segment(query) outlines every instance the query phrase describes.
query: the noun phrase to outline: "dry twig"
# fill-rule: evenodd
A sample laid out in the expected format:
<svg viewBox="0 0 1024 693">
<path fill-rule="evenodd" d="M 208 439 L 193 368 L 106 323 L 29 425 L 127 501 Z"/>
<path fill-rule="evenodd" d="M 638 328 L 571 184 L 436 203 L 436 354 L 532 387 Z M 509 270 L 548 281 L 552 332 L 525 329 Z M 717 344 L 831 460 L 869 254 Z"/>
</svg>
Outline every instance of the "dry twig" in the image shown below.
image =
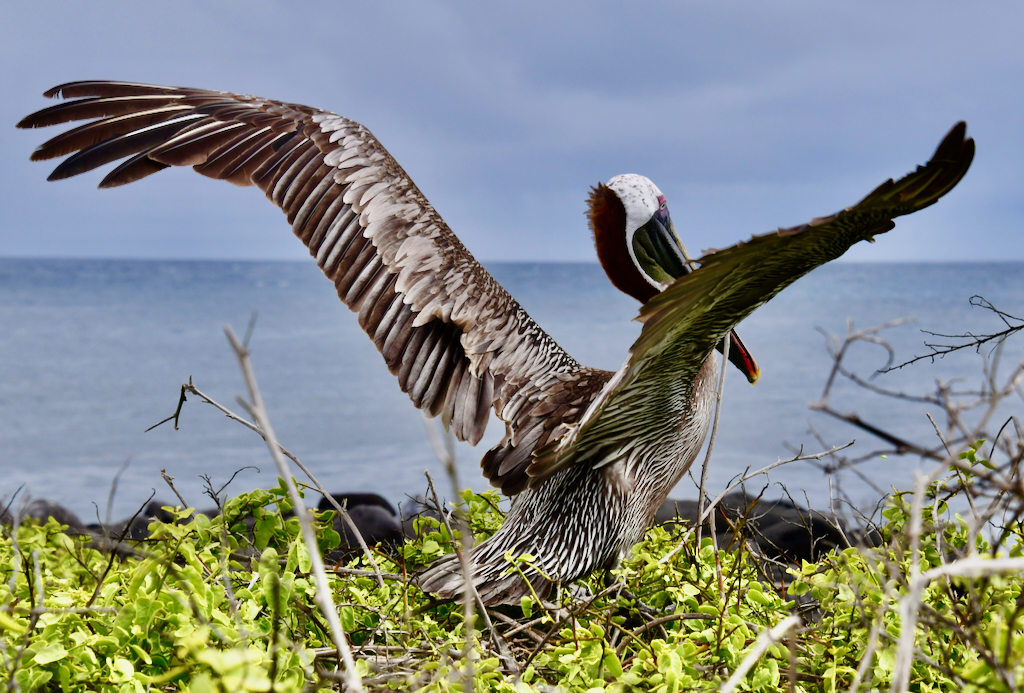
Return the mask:
<svg viewBox="0 0 1024 693">
<path fill-rule="evenodd" d="M 698 515 L 703 517 L 706 499 L 706 483 L 709 465 L 717 435 L 723 396 L 725 377 L 728 365 L 728 358 L 731 341 L 730 335 L 727 334 L 723 341 L 723 354 L 719 378 L 716 393 L 716 402 L 710 438 L 702 469 L 699 487 Z M 702 534 L 702 522 L 698 522 L 696 540 L 697 546 L 701 546 Z M 714 536 L 714 528 L 712 528 L 712 536 Z"/>
<path fill-rule="evenodd" d="M 296 464 L 317 490 L 325 497 L 356 539 L 374 572 L 380 587 L 384 588 L 384 580 L 372 553 L 350 515 L 323 486 L 312 472 L 292 453 L 279 443 L 275 443 L 280 453 Z M 178 404 L 175 413 L 145 430 L 149 431 L 169 421 L 174 421 L 174 429 L 178 431 L 178 421 L 188 393 L 194 394 L 204 402 L 219 410 L 228 418 L 239 423 L 259 435 L 269 443 L 261 426 L 246 420 L 222 405 L 195 387 L 190 376 L 189 382 L 182 385 Z M 255 415 L 248 403 L 240 399 L 240 403 L 251 415 Z M 172 485 L 178 498 L 184 503 L 177 491 Z"/>
<path fill-rule="evenodd" d="M 251 409 L 276 465 L 279 473 L 287 488 L 295 516 L 299 519 L 309 556 L 317 590 L 315 599 L 328 623 L 332 639 L 338 652 L 339 660 L 345 664 L 344 676 L 347 687 L 355 691 L 363 691 L 362 683 L 355 667 L 355 663 L 331 596 L 331 592 L 313 527 L 310 513 L 303 503 L 269 421 L 255 377 L 247 349 L 238 339 L 229 325 L 225 332 L 239 362 L 251 399 Z"/>
</svg>

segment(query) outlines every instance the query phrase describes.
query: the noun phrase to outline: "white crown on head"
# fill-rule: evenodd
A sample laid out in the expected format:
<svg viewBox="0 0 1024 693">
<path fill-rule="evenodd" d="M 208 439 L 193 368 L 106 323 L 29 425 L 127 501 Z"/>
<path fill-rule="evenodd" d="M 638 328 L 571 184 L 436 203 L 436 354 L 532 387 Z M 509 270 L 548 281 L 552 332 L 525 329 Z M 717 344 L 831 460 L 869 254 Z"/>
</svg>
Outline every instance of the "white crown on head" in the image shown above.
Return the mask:
<svg viewBox="0 0 1024 693">
<path fill-rule="evenodd" d="M 660 204 L 659 198 L 664 196 L 659 188 L 647 177 L 637 174 L 624 174 L 615 176 L 606 185 L 614 191 L 622 203 L 626 213 L 626 230 L 629 235 L 647 223 L 659 208 Z"/>
</svg>

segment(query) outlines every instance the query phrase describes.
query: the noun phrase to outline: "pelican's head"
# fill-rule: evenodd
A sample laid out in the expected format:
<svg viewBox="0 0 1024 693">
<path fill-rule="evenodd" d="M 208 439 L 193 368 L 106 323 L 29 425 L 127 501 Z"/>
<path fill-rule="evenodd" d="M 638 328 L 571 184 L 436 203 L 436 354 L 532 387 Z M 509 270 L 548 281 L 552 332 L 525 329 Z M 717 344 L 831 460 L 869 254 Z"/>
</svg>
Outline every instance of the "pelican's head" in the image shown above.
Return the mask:
<svg viewBox="0 0 1024 693">
<path fill-rule="evenodd" d="M 677 233 L 670 217 L 665 196 L 651 180 L 639 174 L 617 175 L 606 183 L 593 188 L 588 203 L 588 215 L 599 259 L 613 285 L 643 303 L 666 288 L 676 279 L 694 270 L 696 266 L 689 257 Z M 732 331 L 729 359 L 753 384 L 759 377 L 758 367 L 736 334 Z"/>
<path fill-rule="evenodd" d="M 622 204 L 626 215 L 625 226 L 625 243 L 632 262 L 646 282 L 660 292 L 674 279 L 690 271 L 689 258 L 676 233 L 669 214 L 665 197 L 657 186 L 646 177 L 636 174 L 624 174 L 613 178 L 606 184 Z"/>
</svg>

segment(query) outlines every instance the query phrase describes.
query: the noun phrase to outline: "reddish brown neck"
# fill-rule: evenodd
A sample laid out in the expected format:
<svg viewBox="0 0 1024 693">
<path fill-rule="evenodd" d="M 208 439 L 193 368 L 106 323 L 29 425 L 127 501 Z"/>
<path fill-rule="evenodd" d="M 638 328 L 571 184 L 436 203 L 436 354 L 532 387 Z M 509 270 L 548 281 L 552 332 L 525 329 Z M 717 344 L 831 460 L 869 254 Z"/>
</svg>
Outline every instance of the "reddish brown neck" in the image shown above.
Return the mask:
<svg viewBox="0 0 1024 693">
<path fill-rule="evenodd" d="M 588 217 L 600 263 L 613 285 L 621 291 L 644 303 L 658 293 L 657 289 L 647 282 L 635 266 L 626 246 L 626 214 L 623 204 L 614 191 L 600 182 L 591 192 L 588 202 Z"/>
</svg>

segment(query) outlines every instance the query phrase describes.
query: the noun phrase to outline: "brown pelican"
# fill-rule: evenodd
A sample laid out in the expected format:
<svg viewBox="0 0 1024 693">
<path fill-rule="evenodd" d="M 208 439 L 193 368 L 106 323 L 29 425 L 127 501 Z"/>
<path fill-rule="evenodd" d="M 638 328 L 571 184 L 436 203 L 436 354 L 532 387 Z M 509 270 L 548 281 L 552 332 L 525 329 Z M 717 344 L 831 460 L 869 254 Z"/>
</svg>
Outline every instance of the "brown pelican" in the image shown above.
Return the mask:
<svg viewBox="0 0 1024 693">
<path fill-rule="evenodd" d="M 975 151 L 962 122 L 948 134 L 929 163 L 898 182 L 887 181 L 851 209 L 705 255 L 693 273 L 658 188 L 642 175 L 619 176 L 591 191 L 588 214 L 600 261 L 615 286 L 644 303 L 639 318 L 644 326 L 623 367 L 614 373 L 581 366 L 552 340 L 472 257 L 392 157 L 362 125 L 325 111 L 245 95 L 117 82 L 91 81 L 66 84 L 45 93 L 74 100 L 37 112 L 18 123 L 25 128 L 96 119 L 45 142 L 31 157 L 37 161 L 71 154 L 51 173 L 50 180 L 67 178 L 128 157 L 101 181 L 100 187 L 118 187 L 175 165 L 189 165 L 206 176 L 258 187 L 286 213 L 289 223 L 375 344 L 415 405 L 441 420 L 460 440 L 479 442 L 492 408 L 506 426 L 505 438 L 482 458 L 484 476 L 514 499 L 502 529 L 473 550 L 473 581 L 485 603 L 516 603 L 530 588 L 505 558 L 529 553 L 536 558 L 523 572 L 539 596 L 597 569 L 614 566 L 649 527 L 659 506 L 696 456 L 710 422 L 716 347 L 743 318 L 802 275 L 845 252 L 850 245 L 893 228 L 892 219 L 932 204 L 964 176 Z M 425 590 L 450 598 L 465 589 L 455 556 L 440 559 L 417 579 Z M 758 370 L 738 339 L 729 356 L 753 382 Z"/>
</svg>

